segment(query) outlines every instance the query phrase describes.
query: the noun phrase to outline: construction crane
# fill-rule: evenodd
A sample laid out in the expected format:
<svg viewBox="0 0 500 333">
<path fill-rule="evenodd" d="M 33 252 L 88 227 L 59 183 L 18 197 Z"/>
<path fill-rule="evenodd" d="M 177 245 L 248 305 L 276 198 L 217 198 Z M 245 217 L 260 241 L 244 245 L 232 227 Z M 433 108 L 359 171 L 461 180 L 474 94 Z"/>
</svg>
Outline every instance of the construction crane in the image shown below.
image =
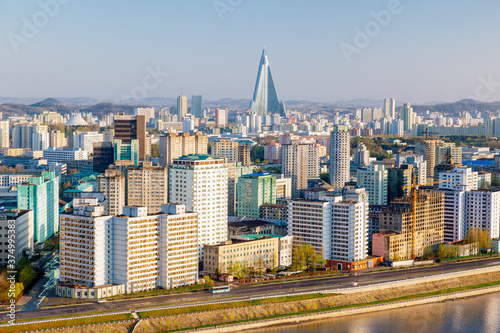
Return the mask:
<svg viewBox="0 0 500 333">
<path fill-rule="evenodd" d="M 439 133 L 433 132 L 429 132 L 429 130 L 427 126 L 424 132 L 423 130 L 420 134 L 425 134 L 425 139 L 427 140 L 429 135 L 436 135 Z"/>
<path fill-rule="evenodd" d="M 416 247 L 415 243 L 416 233 L 416 214 L 417 192 L 417 187 L 422 186 L 432 186 L 441 183 L 452 181 L 452 180 L 435 181 L 422 184 L 417 184 L 416 179 L 416 175 L 413 176 L 413 181 L 412 185 L 403 186 L 402 189 L 404 190 L 411 189 L 412 216 L 411 232 L 412 258 L 414 261 L 416 257 Z"/>
</svg>

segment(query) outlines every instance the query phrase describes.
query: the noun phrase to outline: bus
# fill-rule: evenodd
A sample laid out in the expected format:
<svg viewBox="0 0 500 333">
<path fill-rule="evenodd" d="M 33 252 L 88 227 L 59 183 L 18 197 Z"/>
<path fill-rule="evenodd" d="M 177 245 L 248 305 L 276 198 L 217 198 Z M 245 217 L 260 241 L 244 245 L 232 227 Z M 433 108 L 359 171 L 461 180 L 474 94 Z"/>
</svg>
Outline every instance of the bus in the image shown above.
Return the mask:
<svg viewBox="0 0 500 333">
<path fill-rule="evenodd" d="M 211 287 L 210 290 L 211 294 L 212 293 L 229 292 L 230 290 L 230 286 L 221 286 L 217 287 Z"/>
</svg>

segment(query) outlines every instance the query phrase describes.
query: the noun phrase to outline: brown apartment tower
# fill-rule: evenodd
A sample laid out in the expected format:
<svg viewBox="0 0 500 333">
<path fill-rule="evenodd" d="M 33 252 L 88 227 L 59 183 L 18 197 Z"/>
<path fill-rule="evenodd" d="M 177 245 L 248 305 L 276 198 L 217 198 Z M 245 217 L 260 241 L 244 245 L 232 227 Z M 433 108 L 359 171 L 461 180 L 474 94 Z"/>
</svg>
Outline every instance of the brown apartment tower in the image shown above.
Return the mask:
<svg viewBox="0 0 500 333">
<path fill-rule="evenodd" d="M 136 139 L 139 140 L 139 161 L 146 161 L 148 156 L 150 155 L 148 148 L 146 137 L 146 119 L 144 115 L 129 115 L 117 114 L 114 119 L 114 140 L 121 140 L 125 144 L 130 144 L 132 140 Z"/>
</svg>

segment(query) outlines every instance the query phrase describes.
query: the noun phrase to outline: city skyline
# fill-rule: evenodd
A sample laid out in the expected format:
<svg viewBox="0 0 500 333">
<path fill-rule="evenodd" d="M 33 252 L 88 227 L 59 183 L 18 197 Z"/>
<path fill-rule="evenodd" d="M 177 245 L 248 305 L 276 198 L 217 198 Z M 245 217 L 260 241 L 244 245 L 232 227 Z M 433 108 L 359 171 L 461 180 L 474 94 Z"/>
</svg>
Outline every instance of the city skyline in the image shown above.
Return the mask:
<svg viewBox="0 0 500 333">
<path fill-rule="evenodd" d="M 182 87 L 187 95 L 203 95 L 205 100 L 251 98 L 255 81 L 255 63 L 264 45 L 272 59 L 273 75 L 283 100 L 305 100 L 323 102 L 357 99 L 381 99 L 389 97 L 415 104 L 437 101 L 453 102 L 467 97 L 487 102 L 500 100 L 499 77 L 494 69 L 499 47 L 487 41 L 494 40 L 497 25 L 494 13 L 498 12 L 499 2 L 483 2 L 481 8 L 465 1 L 446 2 L 377 1 L 361 4 L 317 1 L 314 6 L 305 7 L 295 3 L 280 1 L 265 4 L 266 10 L 262 12 L 263 1 L 246 2 L 217 0 L 193 5 L 179 2 L 153 3 L 110 2 L 103 4 L 92 1 L 82 3 L 55 0 L 36 3 L 2 3 L 0 30 L 4 64 L 0 72 L 5 79 L 0 85 L 4 97 L 87 97 L 118 101 L 133 97 L 176 96 Z M 490 48 L 484 53 L 485 41 Z"/>
</svg>

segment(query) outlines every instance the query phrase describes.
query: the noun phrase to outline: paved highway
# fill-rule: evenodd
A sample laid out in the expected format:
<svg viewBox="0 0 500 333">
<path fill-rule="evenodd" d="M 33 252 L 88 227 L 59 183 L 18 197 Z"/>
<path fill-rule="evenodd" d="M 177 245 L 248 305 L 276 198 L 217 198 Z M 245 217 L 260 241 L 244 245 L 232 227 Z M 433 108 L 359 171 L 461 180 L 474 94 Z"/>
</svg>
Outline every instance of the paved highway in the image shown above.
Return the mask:
<svg viewBox="0 0 500 333">
<path fill-rule="evenodd" d="M 408 278 L 483 267 L 495 265 L 500 265 L 500 257 L 482 260 L 454 263 L 445 262 L 438 265 L 417 268 L 396 270 L 390 270 L 373 273 L 359 272 L 355 275 L 320 279 L 278 283 L 263 285 L 248 285 L 236 286 L 229 292 L 221 294 L 212 294 L 205 291 L 180 294 L 167 295 L 115 301 L 98 304 L 97 301 L 93 303 L 41 309 L 32 311 L 18 312 L 16 320 L 51 316 L 70 315 L 83 315 L 90 312 L 103 311 L 110 311 L 137 310 L 165 306 L 175 306 L 191 304 L 195 305 L 213 301 L 246 299 L 250 296 L 256 297 L 260 296 L 285 294 L 292 291 L 299 292 L 306 292 L 324 289 L 326 287 L 343 288 L 337 284 L 343 284 L 346 289 L 351 283 L 356 282 L 360 285 L 372 284 L 394 280 L 403 280 Z"/>
</svg>

